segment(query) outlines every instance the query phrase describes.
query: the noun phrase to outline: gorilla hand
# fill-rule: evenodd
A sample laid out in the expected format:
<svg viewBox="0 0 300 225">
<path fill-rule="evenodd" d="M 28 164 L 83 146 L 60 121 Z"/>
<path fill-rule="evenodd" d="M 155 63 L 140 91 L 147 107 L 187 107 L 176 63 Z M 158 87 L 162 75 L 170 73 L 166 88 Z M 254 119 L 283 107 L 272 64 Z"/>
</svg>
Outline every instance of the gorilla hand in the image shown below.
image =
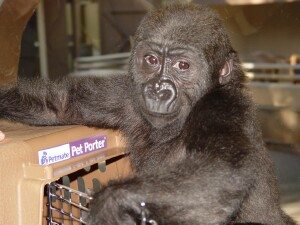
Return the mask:
<svg viewBox="0 0 300 225">
<path fill-rule="evenodd" d="M 90 215 L 88 219 L 88 225 L 99 225 L 97 224 L 106 225 L 118 224 L 127 225 L 132 225 L 141 224 L 142 218 L 142 214 L 147 214 L 147 210 L 142 210 L 145 197 L 140 195 L 136 186 L 134 189 L 135 184 L 132 183 L 130 184 L 120 186 L 120 184 L 116 183 L 107 187 L 106 187 L 95 195 L 91 204 L 92 204 Z"/>
</svg>

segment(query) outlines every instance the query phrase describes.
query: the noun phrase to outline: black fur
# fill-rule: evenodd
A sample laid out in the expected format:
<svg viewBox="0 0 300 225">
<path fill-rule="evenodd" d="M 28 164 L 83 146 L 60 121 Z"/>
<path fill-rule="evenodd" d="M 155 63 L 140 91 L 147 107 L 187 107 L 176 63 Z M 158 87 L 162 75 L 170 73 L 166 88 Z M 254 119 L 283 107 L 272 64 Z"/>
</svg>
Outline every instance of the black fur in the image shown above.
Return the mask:
<svg viewBox="0 0 300 225">
<path fill-rule="evenodd" d="M 240 67 L 238 58 L 232 47 L 219 18 L 207 8 L 195 5 L 172 5 L 152 12 L 145 17 L 137 31 L 130 61 L 129 74 L 107 78 L 69 78 L 59 82 L 21 81 L 15 86 L 0 89 L 0 117 L 36 125 L 81 124 L 107 128 L 120 129 L 127 138 L 130 157 L 135 175 L 125 180 L 113 182 L 94 195 L 88 225 L 134 225 L 141 219 L 141 201 L 146 203 L 145 212 L 148 218 L 155 220 L 160 225 L 260 224 L 277 225 L 295 224 L 279 207 L 276 181 L 269 156 L 264 146 L 259 129 L 257 128 L 253 104 L 244 85 L 246 79 Z M 171 48 L 176 52 L 175 57 L 169 52 Z M 186 70 L 182 65 L 189 66 Z M 180 68 L 178 62 L 183 63 Z"/>
</svg>

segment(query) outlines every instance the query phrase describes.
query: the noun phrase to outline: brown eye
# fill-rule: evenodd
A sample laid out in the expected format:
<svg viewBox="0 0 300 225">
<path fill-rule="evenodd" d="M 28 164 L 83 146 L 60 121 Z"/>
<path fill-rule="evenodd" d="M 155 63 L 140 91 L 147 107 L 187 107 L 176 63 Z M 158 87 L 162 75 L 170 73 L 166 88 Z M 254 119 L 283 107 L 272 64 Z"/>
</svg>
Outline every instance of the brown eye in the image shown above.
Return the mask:
<svg viewBox="0 0 300 225">
<path fill-rule="evenodd" d="M 152 55 L 148 55 L 144 57 L 145 60 L 148 64 L 153 65 L 157 65 L 158 63 L 158 58 Z"/>
<path fill-rule="evenodd" d="M 175 67 L 177 69 L 184 71 L 184 70 L 188 70 L 190 66 L 187 62 L 181 61 L 179 61 L 175 63 L 173 67 Z"/>
</svg>

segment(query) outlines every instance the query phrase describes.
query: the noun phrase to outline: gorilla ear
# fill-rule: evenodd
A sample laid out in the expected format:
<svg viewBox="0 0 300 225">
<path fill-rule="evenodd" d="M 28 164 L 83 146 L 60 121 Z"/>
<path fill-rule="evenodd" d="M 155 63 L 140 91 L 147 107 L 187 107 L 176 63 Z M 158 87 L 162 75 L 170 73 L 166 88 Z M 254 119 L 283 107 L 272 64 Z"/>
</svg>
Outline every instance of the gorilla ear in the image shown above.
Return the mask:
<svg viewBox="0 0 300 225">
<path fill-rule="evenodd" d="M 231 73 L 233 68 L 233 61 L 234 60 L 230 59 L 226 61 L 223 67 L 219 72 L 219 83 L 221 84 L 225 84 L 229 81 L 231 77 Z"/>
</svg>

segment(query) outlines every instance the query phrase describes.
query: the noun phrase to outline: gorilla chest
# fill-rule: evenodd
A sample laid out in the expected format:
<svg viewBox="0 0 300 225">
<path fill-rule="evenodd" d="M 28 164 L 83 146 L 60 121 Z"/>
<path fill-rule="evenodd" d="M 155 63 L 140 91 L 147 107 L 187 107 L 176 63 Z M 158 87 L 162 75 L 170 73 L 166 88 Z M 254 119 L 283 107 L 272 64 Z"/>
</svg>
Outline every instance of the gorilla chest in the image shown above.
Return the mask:
<svg viewBox="0 0 300 225">
<path fill-rule="evenodd" d="M 136 171 L 149 172 L 154 172 L 161 169 L 165 167 L 169 167 L 179 162 L 184 160 L 186 157 L 186 150 L 185 146 L 181 143 L 176 144 L 172 142 L 171 144 L 147 146 L 143 148 L 140 148 L 136 146 L 132 147 L 130 152 L 131 158 L 132 163 L 136 170 Z"/>
</svg>

